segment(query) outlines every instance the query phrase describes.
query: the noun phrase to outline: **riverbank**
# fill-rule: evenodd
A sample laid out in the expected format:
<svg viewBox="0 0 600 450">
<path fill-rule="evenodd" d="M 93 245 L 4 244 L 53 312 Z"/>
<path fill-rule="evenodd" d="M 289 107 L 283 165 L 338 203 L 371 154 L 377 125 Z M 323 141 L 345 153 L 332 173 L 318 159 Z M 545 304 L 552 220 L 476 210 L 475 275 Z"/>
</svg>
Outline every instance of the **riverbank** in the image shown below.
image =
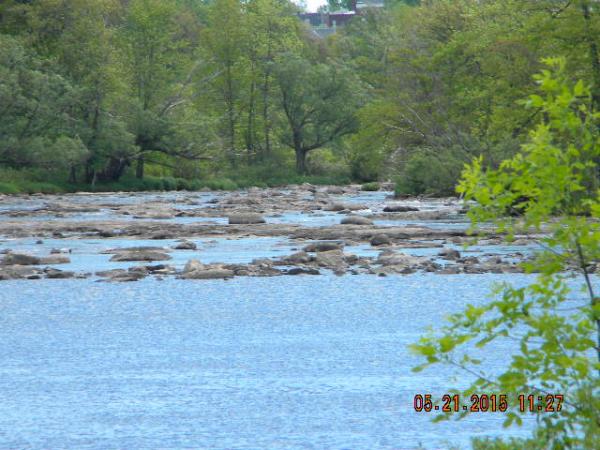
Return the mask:
<svg viewBox="0 0 600 450">
<path fill-rule="evenodd" d="M 299 175 L 290 170 L 268 173 L 262 169 L 260 172 L 245 170 L 232 174 L 214 175 L 191 179 L 168 176 L 146 176 L 140 179 L 128 174 L 117 181 L 89 183 L 75 183 L 67 182 L 67 174 L 61 173 L 56 174 L 38 170 L 13 170 L 5 168 L 0 168 L 0 194 L 8 195 L 23 194 L 60 194 L 82 192 L 134 192 L 157 191 L 232 191 L 239 189 L 255 187 L 279 187 L 288 185 L 308 183 L 315 185 L 346 185 L 351 182 L 350 178 L 344 174 L 330 175 Z M 365 190 L 379 190 L 379 183 L 364 183 Z"/>
</svg>

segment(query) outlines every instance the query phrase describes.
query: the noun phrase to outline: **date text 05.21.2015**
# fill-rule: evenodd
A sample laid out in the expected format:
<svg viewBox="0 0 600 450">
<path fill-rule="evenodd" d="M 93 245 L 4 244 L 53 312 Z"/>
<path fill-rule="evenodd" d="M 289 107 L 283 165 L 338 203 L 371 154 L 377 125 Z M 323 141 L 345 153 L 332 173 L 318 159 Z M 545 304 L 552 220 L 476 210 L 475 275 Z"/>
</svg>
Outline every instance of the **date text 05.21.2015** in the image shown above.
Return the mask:
<svg viewBox="0 0 600 450">
<path fill-rule="evenodd" d="M 472 394 L 467 402 L 463 402 L 459 394 L 447 394 L 442 396 L 441 399 L 434 399 L 431 394 L 418 394 L 414 396 L 414 408 L 416 412 L 429 412 L 436 411 L 449 413 L 454 412 L 505 412 L 509 409 L 508 396 L 505 394 Z M 532 395 L 534 394 L 519 394 L 517 398 L 516 406 L 519 412 L 561 412 L 564 396 L 560 394 Z"/>
</svg>

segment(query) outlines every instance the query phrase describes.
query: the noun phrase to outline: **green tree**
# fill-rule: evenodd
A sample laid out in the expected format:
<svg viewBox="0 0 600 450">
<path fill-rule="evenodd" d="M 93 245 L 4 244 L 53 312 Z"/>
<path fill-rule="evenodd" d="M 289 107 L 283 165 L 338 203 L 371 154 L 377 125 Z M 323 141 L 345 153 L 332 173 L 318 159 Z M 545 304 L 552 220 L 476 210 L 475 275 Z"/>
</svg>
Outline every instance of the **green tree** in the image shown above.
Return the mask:
<svg viewBox="0 0 600 450">
<path fill-rule="evenodd" d="M 490 390 L 516 395 L 523 393 L 542 395 L 549 393 L 564 393 L 565 405 L 562 411 L 539 413 L 539 427 L 533 440 L 519 445 L 529 448 L 596 448 L 600 438 L 600 306 L 594 272 L 600 259 L 600 197 L 597 160 L 600 155 L 599 115 L 594 112 L 592 94 L 582 81 L 572 84 L 566 75 L 564 59 L 545 60 L 553 68 L 536 77 L 544 96 L 532 95 L 527 105 L 540 110 L 543 118 L 534 129 L 519 154 L 503 162 L 497 170 L 485 170 L 479 158 L 465 170 L 459 190 L 468 199 L 476 202 L 470 213 L 475 225 L 487 221 L 496 221 L 500 231 L 506 232 L 509 240 L 514 233 L 532 231 L 543 236 L 539 240 L 542 249 L 526 267 L 529 272 L 540 272 L 536 282 L 522 288 L 504 284 L 497 287 L 495 300 L 484 306 L 468 305 L 464 311 L 451 316 L 448 325 L 424 338 L 412 348 L 426 359 L 424 366 L 443 363 L 463 368 L 475 376 L 475 381 L 465 394 Z M 504 373 L 493 375 L 486 374 L 479 361 L 469 355 L 473 344 L 481 349 L 491 342 L 505 340 L 517 345 Z M 507 413 L 506 424 L 521 423 L 521 414 L 514 408 Z M 493 448 L 489 441 L 486 448 Z"/>
<path fill-rule="evenodd" d="M 78 118 L 73 116 L 72 102 L 77 100 L 77 91 L 66 79 L 56 72 L 55 65 L 41 58 L 25 48 L 21 40 L 11 36 L 0 34 L 0 163 L 14 167 L 32 166 L 53 169 L 79 163 L 86 157 L 87 150 L 74 131 L 72 122 L 77 122 Z M 70 149 L 66 153 L 54 151 L 62 144 Z"/>
<path fill-rule="evenodd" d="M 359 84 L 347 70 L 322 63 L 314 63 L 297 56 L 290 55 L 282 58 L 278 63 L 275 72 L 281 95 L 281 105 L 288 128 L 282 133 L 282 142 L 295 150 L 297 172 L 303 174 L 307 172 L 306 159 L 309 152 L 331 143 L 355 131 L 358 123 L 355 114 L 361 100 Z"/>
<path fill-rule="evenodd" d="M 135 96 L 132 105 L 132 127 L 138 149 L 136 157 L 136 176 L 143 179 L 145 162 L 150 154 L 157 153 L 193 159 L 197 154 L 191 150 L 194 146 L 185 145 L 184 148 L 173 148 L 182 143 L 177 137 L 178 132 L 177 113 L 189 104 L 184 100 L 189 93 L 196 67 L 193 63 L 193 52 L 189 50 L 190 43 L 186 38 L 177 19 L 180 11 L 175 0 L 134 0 L 129 3 L 122 33 L 126 59 L 130 68 L 128 78 Z"/>
<path fill-rule="evenodd" d="M 237 165 L 237 131 L 240 114 L 239 113 L 240 81 L 245 72 L 245 67 L 242 63 L 241 55 L 247 33 L 243 7 L 239 0 L 216 0 L 210 7 L 208 14 L 208 24 L 203 34 L 205 48 L 208 53 L 208 58 L 213 60 L 217 75 L 214 79 L 214 83 L 224 110 L 223 119 L 223 135 L 226 141 L 225 152 L 230 165 L 234 167 Z"/>
</svg>

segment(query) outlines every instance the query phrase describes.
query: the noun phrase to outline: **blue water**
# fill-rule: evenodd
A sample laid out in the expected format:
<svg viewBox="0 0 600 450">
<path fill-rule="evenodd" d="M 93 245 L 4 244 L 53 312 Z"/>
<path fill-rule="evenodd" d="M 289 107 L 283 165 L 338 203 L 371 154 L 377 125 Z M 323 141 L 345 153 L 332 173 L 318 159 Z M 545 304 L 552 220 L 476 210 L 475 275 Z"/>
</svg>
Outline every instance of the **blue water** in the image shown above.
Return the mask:
<svg viewBox="0 0 600 450">
<path fill-rule="evenodd" d="M 197 246 L 197 250 L 172 250 L 179 242 L 174 239 L 162 240 L 140 239 L 97 239 L 93 238 L 71 239 L 57 239 L 49 238 L 43 239 L 43 244 L 36 244 L 36 239 L 31 238 L 0 240 L 0 249 L 9 248 L 15 252 L 21 252 L 41 256 L 47 256 L 53 248 L 72 251 L 64 254 L 70 258 L 71 262 L 67 264 L 49 265 L 59 269 L 83 272 L 93 272 L 135 266 L 134 262 L 116 262 L 110 261 L 112 254 L 101 253 L 112 249 L 142 246 L 160 247 L 170 255 L 173 259 L 157 262 L 171 265 L 180 269 L 191 259 L 196 259 L 207 264 L 213 263 L 246 264 L 257 258 L 280 258 L 291 254 L 298 245 L 293 243 L 286 238 L 260 237 L 236 239 L 219 238 L 209 239 L 190 238 Z"/>
<path fill-rule="evenodd" d="M 531 279 L 523 275 L 415 275 L 380 278 L 375 276 L 242 278 L 225 281 L 146 280 L 124 284 L 96 283 L 90 280 L 52 280 L 1 282 L 0 290 L 0 447 L 48 449 L 161 448 L 262 449 L 373 449 L 446 448 L 451 444 L 468 448 L 471 437 L 489 435 L 527 435 L 531 420 L 522 428 L 502 429 L 503 413 L 479 413 L 460 422 L 430 423 L 431 414 L 413 412 L 413 396 L 419 392 L 442 396 L 448 389 L 468 385 L 470 378 L 441 367 L 415 374 L 409 370 L 419 361 L 407 351 L 407 344 L 416 341 L 426 327 L 439 325 L 445 315 L 469 303 L 483 303 L 492 281 L 508 280 L 519 284 Z M 489 347 L 486 359 L 491 372 L 501 369 L 511 348 Z"/>
</svg>

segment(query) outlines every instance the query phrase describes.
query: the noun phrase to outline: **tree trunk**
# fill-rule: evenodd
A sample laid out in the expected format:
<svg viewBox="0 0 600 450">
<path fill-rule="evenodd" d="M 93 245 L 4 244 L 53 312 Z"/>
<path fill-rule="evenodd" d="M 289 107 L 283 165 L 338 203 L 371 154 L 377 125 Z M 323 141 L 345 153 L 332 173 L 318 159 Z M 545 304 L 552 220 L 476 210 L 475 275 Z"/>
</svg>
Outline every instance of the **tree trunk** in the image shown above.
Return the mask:
<svg viewBox="0 0 600 450">
<path fill-rule="evenodd" d="M 228 126 L 228 137 L 229 143 L 228 154 L 231 166 L 235 168 L 237 165 L 235 150 L 235 118 L 233 84 L 231 65 L 228 63 L 226 71 L 226 84 L 225 101 L 227 110 Z"/>
<path fill-rule="evenodd" d="M 268 36 L 268 45 L 267 56 L 266 58 L 268 63 L 265 69 L 263 87 L 263 112 L 264 140 L 263 159 L 270 156 L 271 150 L 270 133 L 271 129 L 269 106 L 270 83 L 272 55 L 271 44 L 271 24 L 269 21 Z"/>
<path fill-rule="evenodd" d="M 296 156 L 296 169 L 297 173 L 302 175 L 306 174 L 306 156 L 307 152 L 304 148 L 303 143 L 301 132 L 295 130 L 292 137 Z"/>
<path fill-rule="evenodd" d="M 248 119 L 246 135 L 246 143 L 248 164 L 251 164 L 256 157 L 255 132 L 255 126 L 256 106 L 255 95 L 256 87 L 254 63 L 252 61 L 251 68 L 251 80 L 249 98 L 248 115 Z"/>
<path fill-rule="evenodd" d="M 90 161 L 88 161 L 85 166 L 85 182 L 89 184 L 91 184 L 93 180 L 95 177 L 95 170 L 92 165 Z"/>
<path fill-rule="evenodd" d="M 306 152 L 305 150 L 300 148 L 295 150 L 296 154 L 296 170 L 298 174 L 305 175 L 306 173 Z"/>
<path fill-rule="evenodd" d="M 144 159 L 142 155 L 141 155 L 137 157 L 136 176 L 138 179 L 142 179 L 144 176 Z"/>
<path fill-rule="evenodd" d="M 77 182 L 77 178 L 76 169 L 75 165 L 71 165 L 70 169 L 69 178 L 68 182 L 71 183 L 76 184 Z"/>
</svg>

